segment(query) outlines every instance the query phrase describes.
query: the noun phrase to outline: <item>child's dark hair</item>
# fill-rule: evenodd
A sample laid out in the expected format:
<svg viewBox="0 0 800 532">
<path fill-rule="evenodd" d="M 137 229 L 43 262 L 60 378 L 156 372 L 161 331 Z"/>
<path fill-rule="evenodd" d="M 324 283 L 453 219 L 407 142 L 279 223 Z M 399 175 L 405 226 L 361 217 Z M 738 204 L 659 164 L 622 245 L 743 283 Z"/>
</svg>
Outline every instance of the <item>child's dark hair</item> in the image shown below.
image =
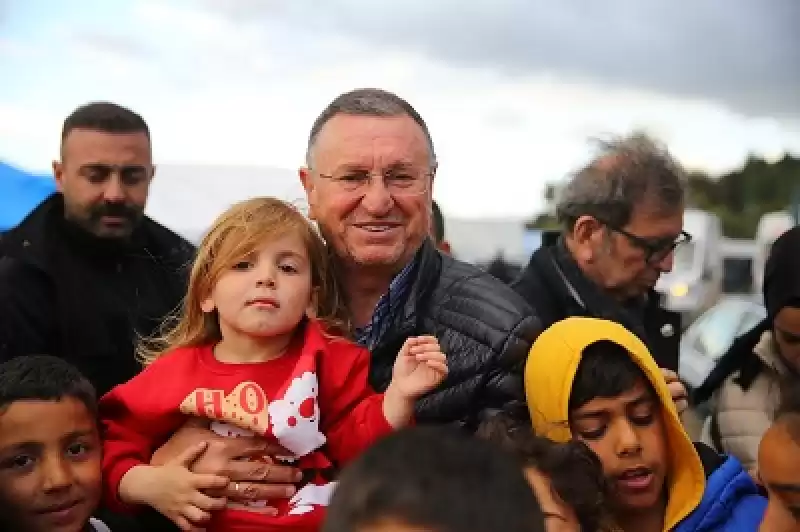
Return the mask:
<svg viewBox="0 0 800 532">
<path fill-rule="evenodd" d="M 572 385 L 568 407 L 570 412 L 581 407 L 595 398 L 612 398 L 623 394 L 631 390 L 640 379 L 644 380 L 646 385 L 652 390 L 652 386 L 642 370 L 633 359 L 628 351 L 620 345 L 608 340 L 600 340 L 589 345 L 584 350 Z"/>
<path fill-rule="evenodd" d="M 572 441 L 565 443 L 556 443 L 544 437 L 535 435 L 531 423 L 510 412 L 501 412 L 484 421 L 479 427 L 476 435 L 499 446 L 516 457 L 522 468 L 534 467 L 550 480 L 552 488 L 558 498 L 574 510 L 582 530 L 591 531 L 601 530 L 606 520 L 605 502 L 606 484 L 601 463 L 595 454 L 582 442 Z"/>
<path fill-rule="evenodd" d="M 91 383 L 72 365 L 57 357 L 41 355 L 28 355 L 14 358 L 0 365 L 0 409 L 8 407 L 12 403 L 22 400 L 56 401 L 66 398 L 74 398 L 82 402 L 94 417 L 97 411 L 96 392 Z"/>
<path fill-rule="evenodd" d="M 330 504 L 323 532 L 355 532 L 364 527 L 393 522 L 440 532 L 539 532 L 544 530 L 544 519 L 534 493 L 517 462 L 491 444 L 449 428 L 437 427 L 416 427 L 390 435 L 372 447 L 343 472 Z"/>
</svg>

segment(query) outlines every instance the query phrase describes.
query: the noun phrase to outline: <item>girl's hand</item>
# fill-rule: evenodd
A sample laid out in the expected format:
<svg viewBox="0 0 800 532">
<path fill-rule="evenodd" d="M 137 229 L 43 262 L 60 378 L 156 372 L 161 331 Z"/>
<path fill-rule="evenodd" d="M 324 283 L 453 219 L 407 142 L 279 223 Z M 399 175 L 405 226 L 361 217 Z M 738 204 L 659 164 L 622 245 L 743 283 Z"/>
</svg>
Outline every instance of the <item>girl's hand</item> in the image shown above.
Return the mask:
<svg viewBox="0 0 800 532">
<path fill-rule="evenodd" d="M 409 338 L 402 347 L 394 366 L 392 380 L 384 395 L 383 408 L 384 415 L 391 426 L 397 429 L 408 425 L 412 418 L 415 400 L 437 387 L 445 378 L 448 372 L 445 355 L 443 354 L 436 338 L 431 336 Z"/>
<path fill-rule="evenodd" d="M 150 506 L 171 520 L 183 531 L 195 530 L 195 525 L 201 525 L 211 518 L 211 512 L 226 507 L 226 498 L 214 498 L 207 495 L 202 491 L 225 488 L 230 481 L 223 476 L 192 473 L 188 468 L 206 448 L 207 444 L 204 442 L 189 448 L 174 459 L 161 466 L 136 466 L 124 475 L 119 485 L 119 496 L 123 502 L 131 504 L 142 504 Z"/>
<path fill-rule="evenodd" d="M 410 337 L 402 347 L 394 365 L 391 386 L 403 397 L 414 400 L 436 388 L 445 378 L 448 372 L 446 356 L 442 353 L 437 339 L 432 336 Z"/>
</svg>

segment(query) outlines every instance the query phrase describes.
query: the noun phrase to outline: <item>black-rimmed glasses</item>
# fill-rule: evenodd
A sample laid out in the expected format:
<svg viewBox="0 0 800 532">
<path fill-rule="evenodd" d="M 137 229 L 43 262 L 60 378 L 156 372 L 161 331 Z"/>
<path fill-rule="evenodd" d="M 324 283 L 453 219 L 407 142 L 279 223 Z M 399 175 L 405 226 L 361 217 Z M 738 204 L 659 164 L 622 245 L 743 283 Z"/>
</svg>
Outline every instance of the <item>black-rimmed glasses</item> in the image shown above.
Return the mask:
<svg viewBox="0 0 800 532">
<path fill-rule="evenodd" d="M 635 246 L 642 250 L 645 254 L 645 262 L 652 264 L 658 263 L 662 261 L 678 247 L 691 241 L 691 235 L 683 230 L 677 237 L 661 238 L 647 238 L 638 236 L 616 227 L 606 224 L 609 229 L 624 236 Z"/>
</svg>

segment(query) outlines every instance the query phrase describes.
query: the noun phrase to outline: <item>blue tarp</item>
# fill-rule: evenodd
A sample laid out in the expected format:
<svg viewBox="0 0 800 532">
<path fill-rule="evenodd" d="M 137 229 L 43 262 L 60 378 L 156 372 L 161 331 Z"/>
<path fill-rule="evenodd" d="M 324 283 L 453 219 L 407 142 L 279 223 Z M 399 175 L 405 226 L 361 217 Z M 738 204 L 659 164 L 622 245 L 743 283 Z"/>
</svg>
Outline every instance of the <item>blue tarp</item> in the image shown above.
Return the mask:
<svg viewBox="0 0 800 532">
<path fill-rule="evenodd" d="M 5 231 L 15 226 L 38 205 L 55 191 L 55 183 L 51 175 L 29 173 L 0 161 L 0 231 Z"/>
</svg>

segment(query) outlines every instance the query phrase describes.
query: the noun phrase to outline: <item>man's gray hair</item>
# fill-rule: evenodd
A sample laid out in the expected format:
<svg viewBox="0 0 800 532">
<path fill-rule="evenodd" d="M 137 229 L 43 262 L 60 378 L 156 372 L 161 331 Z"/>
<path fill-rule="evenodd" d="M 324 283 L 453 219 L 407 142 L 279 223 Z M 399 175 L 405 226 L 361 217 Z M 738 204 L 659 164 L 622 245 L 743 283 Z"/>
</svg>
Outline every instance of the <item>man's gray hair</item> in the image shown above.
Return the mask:
<svg viewBox="0 0 800 532">
<path fill-rule="evenodd" d="M 630 222 L 635 206 L 646 203 L 666 214 L 670 214 L 681 208 L 684 203 L 687 176 L 685 171 L 664 146 L 643 133 L 638 132 L 629 136 L 600 142 L 600 154 L 574 175 L 563 191 L 557 206 L 557 218 L 569 232 L 580 216 L 591 216 L 613 228 L 621 228 Z"/>
<path fill-rule="evenodd" d="M 381 89 L 373 88 L 362 88 L 343 93 L 331 102 L 316 119 L 313 125 L 309 136 L 306 157 L 306 163 L 310 168 L 312 164 L 312 152 L 318 137 L 325 124 L 338 114 L 343 114 L 382 117 L 389 117 L 406 115 L 413 119 L 423 131 L 429 150 L 431 167 L 435 167 L 436 159 L 432 138 L 426 124 L 419 113 L 406 101 L 395 94 Z"/>
</svg>

